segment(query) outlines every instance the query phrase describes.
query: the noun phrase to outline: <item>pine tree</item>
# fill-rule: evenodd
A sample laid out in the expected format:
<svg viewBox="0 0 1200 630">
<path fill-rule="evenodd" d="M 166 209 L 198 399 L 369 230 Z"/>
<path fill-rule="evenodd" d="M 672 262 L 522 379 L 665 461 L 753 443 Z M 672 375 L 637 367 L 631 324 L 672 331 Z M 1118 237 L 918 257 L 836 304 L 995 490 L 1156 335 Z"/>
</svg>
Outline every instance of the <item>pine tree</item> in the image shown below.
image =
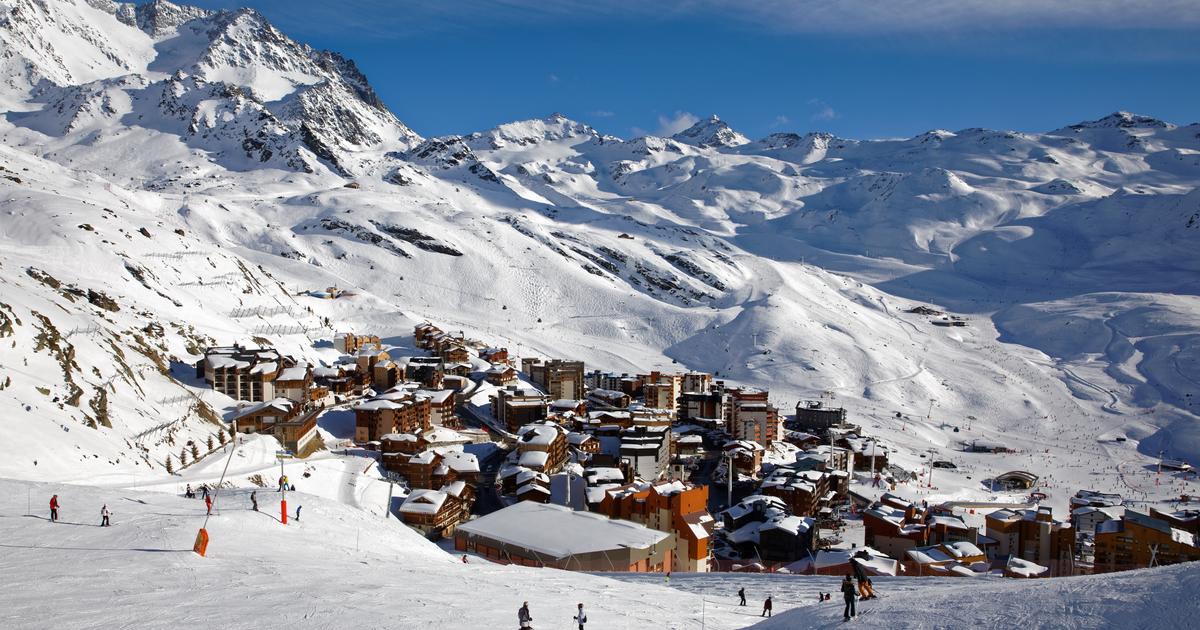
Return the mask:
<svg viewBox="0 0 1200 630">
<path fill-rule="evenodd" d="M 200 459 L 200 455 L 198 447 L 194 442 L 191 448 L 191 454 L 194 461 Z"/>
<path fill-rule="evenodd" d="M 207 439 L 206 444 L 209 451 L 211 451 L 214 447 L 214 442 L 212 436 L 210 435 Z"/>
<path fill-rule="evenodd" d="M 224 432 L 220 432 L 217 434 L 220 445 L 225 445 L 227 441 L 227 439 Z"/>
<path fill-rule="evenodd" d="M 171 456 L 167 455 L 165 463 L 165 467 L 168 474 L 174 474 L 174 467 L 172 463 Z"/>
<path fill-rule="evenodd" d="M 187 452 L 185 448 L 181 450 L 179 457 L 181 465 L 186 465 L 187 461 Z"/>
</svg>

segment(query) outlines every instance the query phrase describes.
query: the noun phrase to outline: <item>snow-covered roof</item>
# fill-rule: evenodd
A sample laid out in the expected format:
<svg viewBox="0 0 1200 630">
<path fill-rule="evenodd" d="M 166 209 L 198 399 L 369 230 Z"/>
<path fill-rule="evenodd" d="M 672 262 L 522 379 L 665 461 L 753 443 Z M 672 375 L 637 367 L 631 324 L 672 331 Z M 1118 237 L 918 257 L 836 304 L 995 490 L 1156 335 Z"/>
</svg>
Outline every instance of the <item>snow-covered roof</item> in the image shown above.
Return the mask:
<svg viewBox="0 0 1200 630">
<path fill-rule="evenodd" d="M 264 401 L 243 409 L 234 418 L 239 419 L 268 410 L 282 413 L 289 413 L 296 403 L 286 398 L 276 398 L 269 401 Z"/>
<path fill-rule="evenodd" d="M 544 468 L 548 461 L 549 453 L 544 451 L 526 451 L 521 453 L 519 463 L 522 466 L 532 468 Z"/>
<path fill-rule="evenodd" d="M 521 442 L 524 444 L 540 446 L 550 446 L 559 435 L 560 430 L 557 426 L 544 424 L 530 424 L 522 427 L 517 431 Z"/>
<path fill-rule="evenodd" d="M 455 391 L 450 389 L 434 390 L 420 389 L 416 391 L 417 395 L 429 398 L 432 404 L 439 405 L 443 404 L 455 394 Z"/>
<path fill-rule="evenodd" d="M 562 506 L 535 503 L 526 501 L 512 505 L 459 526 L 461 532 L 528 549 L 553 558 L 563 558 L 573 554 L 593 553 L 624 548 L 647 549 L 666 539 L 670 535 L 631 522 L 607 518 L 602 515 L 571 510 Z"/>
<path fill-rule="evenodd" d="M 1011 555 L 1006 566 L 1006 570 L 1013 574 L 1025 577 L 1033 577 L 1047 572 L 1049 568 Z"/>
<path fill-rule="evenodd" d="M 276 377 L 276 381 L 302 381 L 308 376 L 308 365 L 300 365 L 283 369 Z"/>
<path fill-rule="evenodd" d="M 476 455 L 459 451 L 440 449 L 434 451 L 443 456 L 445 465 L 457 472 L 467 474 L 480 472 L 481 469 Z"/>
<path fill-rule="evenodd" d="M 448 494 L 439 490 L 418 489 L 411 491 L 405 501 L 399 509 L 401 512 L 417 514 L 436 514 L 441 508 L 448 498 Z"/>
<path fill-rule="evenodd" d="M 252 374 L 266 374 L 275 372 L 278 368 L 278 364 L 274 362 L 262 362 L 254 365 L 249 372 Z"/>
</svg>

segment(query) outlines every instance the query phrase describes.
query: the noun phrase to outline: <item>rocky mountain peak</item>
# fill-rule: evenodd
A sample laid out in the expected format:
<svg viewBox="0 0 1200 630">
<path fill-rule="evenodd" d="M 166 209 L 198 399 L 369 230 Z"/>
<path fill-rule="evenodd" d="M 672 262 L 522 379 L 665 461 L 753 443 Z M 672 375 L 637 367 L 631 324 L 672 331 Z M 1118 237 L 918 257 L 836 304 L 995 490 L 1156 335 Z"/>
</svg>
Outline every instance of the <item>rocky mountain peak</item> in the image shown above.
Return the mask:
<svg viewBox="0 0 1200 630">
<path fill-rule="evenodd" d="M 714 114 L 707 119 L 699 121 L 687 129 L 672 136 L 673 139 L 696 146 L 705 147 L 734 147 L 750 143 L 749 139 L 736 131 Z"/>
</svg>

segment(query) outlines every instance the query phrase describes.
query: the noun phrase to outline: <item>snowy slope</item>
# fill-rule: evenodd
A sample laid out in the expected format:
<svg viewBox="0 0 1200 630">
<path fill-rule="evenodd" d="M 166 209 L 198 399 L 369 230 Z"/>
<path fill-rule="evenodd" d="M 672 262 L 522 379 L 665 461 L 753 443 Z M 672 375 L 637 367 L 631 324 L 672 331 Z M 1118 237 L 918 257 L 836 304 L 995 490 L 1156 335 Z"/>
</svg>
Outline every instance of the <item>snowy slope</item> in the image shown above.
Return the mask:
<svg viewBox="0 0 1200 630">
<path fill-rule="evenodd" d="M 1013 466 L 1058 477 L 1051 501 L 1061 506 L 1077 484 L 1119 489 L 1160 500 L 1190 488 L 1182 479 L 1157 487 L 1140 477 L 1160 448 L 1177 457 L 1200 458 L 1197 296 L 1200 261 L 1200 129 L 1124 113 L 1039 134 L 971 129 L 878 142 L 782 133 L 752 142 L 715 116 L 671 138 L 616 139 L 558 114 L 458 137 L 422 139 L 389 113 L 350 60 L 292 41 L 251 10 L 212 12 L 159 2 L 139 7 L 75 0 L 42 3 L 9 0 L 0 23 L 4 75 L 0 146 L 0 414 L 0 475 L 77 481 L 105 474 L 132 484 L 161 480 L 165 459 L 193 440 L 203 444 L 235 403 L 198 387 L 188 363 L 204 343 L 267 342 L 316 363 L 331 358 L 312 344 L 348 327 L 402 342 L 424 318 L 527 354 L 578 358 L 602 370 L 700 369 L 731 381 L 768 386 L 781 407 L 829 391 L 861 423 L 902 449 L 898 460 L 916 470 L 926 448 L 947 456 L 961 439 L 997 439 L 1013 445 L 1018 455 L 974 460 L 927 492 L 936 498 L 990 498 L 982 479 Z M 922 303 L 969 320 L 966 327 L 943 328 L 908 310 Z M 333 285 L 353 290 L 355 297 L 330 301 L 300 295 Z M 1101 440 L 1132 438 L 1118 447 Z"/>
</svg>

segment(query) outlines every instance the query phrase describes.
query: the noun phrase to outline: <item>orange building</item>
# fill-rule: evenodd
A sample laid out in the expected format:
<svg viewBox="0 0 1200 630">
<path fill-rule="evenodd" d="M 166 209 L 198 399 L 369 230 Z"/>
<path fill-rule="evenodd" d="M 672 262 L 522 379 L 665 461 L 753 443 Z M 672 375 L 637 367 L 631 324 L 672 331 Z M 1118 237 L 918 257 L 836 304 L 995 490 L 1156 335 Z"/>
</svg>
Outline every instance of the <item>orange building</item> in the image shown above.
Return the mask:
<svg viewBox="0 0 1200 630">
<path fill-rule="evenodd" d="M 1099 573 L 1150 567 L 1152 562 L 1157 566 L 1200 560 L 1200 551 L 1194 534 L 1175 527 L 1165 520 L 1127 509 L 1122 519 L 1106 521 L 1098 525 L 1095 536 L 1095 551 L 1094 572 Z"/>
<path fill-rule="evenodd" d="M 672 534 L 673 550 L 672 564 L 680 571 L 703 572 L 709 569 L 709 539 L 714 519 L 707 511 L 708 485 L 697 486 L 679 481 L 663 481 L 655 483 L 631 484 L 607 490 L 605 496 L 595 511 L 610 517 L 640 523 L 652 529 Z"/>
</svg>

